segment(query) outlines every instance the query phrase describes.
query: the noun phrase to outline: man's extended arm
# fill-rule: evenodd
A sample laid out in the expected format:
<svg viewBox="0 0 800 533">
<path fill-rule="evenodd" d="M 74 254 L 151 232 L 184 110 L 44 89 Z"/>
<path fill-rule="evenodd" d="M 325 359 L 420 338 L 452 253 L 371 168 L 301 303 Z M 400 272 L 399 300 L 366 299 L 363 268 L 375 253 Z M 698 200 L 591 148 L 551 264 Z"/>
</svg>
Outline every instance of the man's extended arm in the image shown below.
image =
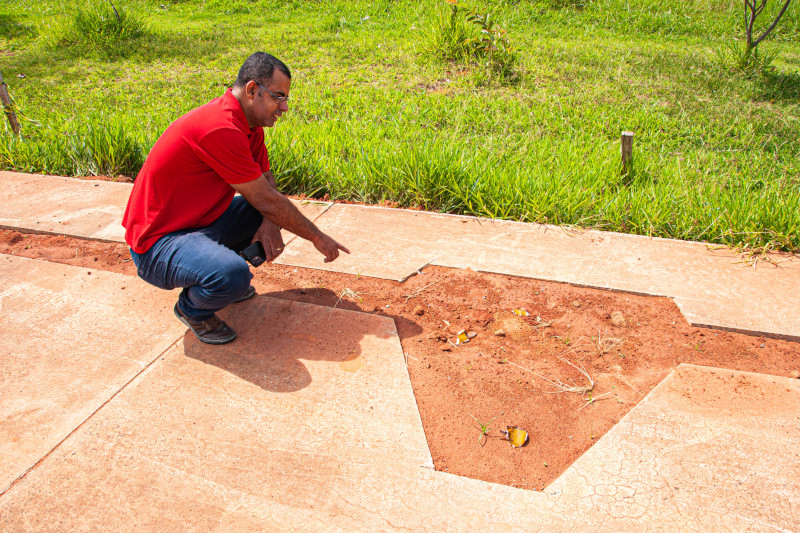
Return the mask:
<svg viewBox="0 0 800 533">
<path fill-rule="evenodd" d="M 322 232 L 309 220 L 282 194 L 274 186 L 275 181 L 271 171 L 267 171 L 260 177 L 253 181 L 232 185 L 246 200 L 264 216 L 265 222 L 258 231 L 254 239 L 263 243 L 268 260 L 273 260 L 281 253 L 283 244 L 280 238 L 280 228 L 284 228 L 299 236 L 308 240 L 325 256 L 325 262 L 334 261 L 338 256 L 340 250 L 349 253 L 346 248 L 327 235 Z M 274 226 L 266 223 L 271 222 Z"/>
</svg>

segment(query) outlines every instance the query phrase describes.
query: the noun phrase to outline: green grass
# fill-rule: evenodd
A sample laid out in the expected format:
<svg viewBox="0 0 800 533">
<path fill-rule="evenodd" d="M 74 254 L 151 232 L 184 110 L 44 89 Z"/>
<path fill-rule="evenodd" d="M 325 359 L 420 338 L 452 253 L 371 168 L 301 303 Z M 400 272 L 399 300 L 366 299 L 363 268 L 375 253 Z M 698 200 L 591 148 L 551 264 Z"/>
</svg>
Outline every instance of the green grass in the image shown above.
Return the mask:
<svg viewBox="0 0 800 533">
<path fill-rule="evenodd" d="M 745 76 L 722 66 L 717 53 L 741 35 L 739 2 L 655 0 L 501 2 L 494 15 L 518 53 L 513 82 L 489 78 L 482 67 L 464 58 L 447 62 L 435 51 L 436 21 L 449 9 L 444 2 L 393 0 L 339 2 L 175 0 L 115 2 L 142 30 L 96 45 L 63 36 L 73 35 L 76 11 L 102 8 L 102 3 L 0 0 L 0 51 L 3 71 L 19 109 L 25 136 L 19 140 L 0 127 L 0 169 L 73 175 L 135 174 L 158 135 L 178 116 L 218 95 L 232 82 L 243 59 L 258 48 L 283 58 L 293 70 L 292 111 L 266 136 L 278 181 L 287 192 L 369 202 L 391 201 L 436 211 L 583 226 L 640 234 L 800 252 L 800 16 L 794 4 L 763 49 L 778 52 L 772 70 Z M 635 172 L 629 176 L 619 174 L 619 137 L 622 130 L 634 131 Z"/>
</svg>

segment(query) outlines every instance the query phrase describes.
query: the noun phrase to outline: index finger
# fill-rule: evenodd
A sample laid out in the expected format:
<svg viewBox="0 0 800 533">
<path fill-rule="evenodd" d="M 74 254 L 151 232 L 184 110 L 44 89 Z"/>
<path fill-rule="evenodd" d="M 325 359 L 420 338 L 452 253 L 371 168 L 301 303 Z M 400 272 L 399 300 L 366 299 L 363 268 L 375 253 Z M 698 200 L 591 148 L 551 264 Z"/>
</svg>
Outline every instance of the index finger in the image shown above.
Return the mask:
<svg viewBox="0 0 800 533">
<path fill-rule="evenodd" d="M 350 251 L 345 247 L 339 243 L 337 241 L 337 247 L 341 250 L 348 254 L 350 254 Z"/>
</svg>

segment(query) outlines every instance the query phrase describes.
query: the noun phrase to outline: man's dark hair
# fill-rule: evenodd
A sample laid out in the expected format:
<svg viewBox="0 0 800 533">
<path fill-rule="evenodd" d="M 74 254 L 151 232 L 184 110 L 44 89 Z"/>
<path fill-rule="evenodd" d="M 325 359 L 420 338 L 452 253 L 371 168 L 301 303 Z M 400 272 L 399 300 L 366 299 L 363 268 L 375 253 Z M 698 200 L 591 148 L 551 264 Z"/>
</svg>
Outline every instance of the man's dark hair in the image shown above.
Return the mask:
<svg viewBox="0 0 800 533">
<path fill-rule="evenodd" d="M 240 69 L 236 80 L 234 84 L 235 87 L 244 87 L 249 81 L 253 81 L 267 83 L 272 77 L 276 68 L 288 78 L 291 79 L 291 74 L 288 67 L 280 60 L 270 54 L 263 52 L 256 52 L 247 58 Z"/>
</svg>

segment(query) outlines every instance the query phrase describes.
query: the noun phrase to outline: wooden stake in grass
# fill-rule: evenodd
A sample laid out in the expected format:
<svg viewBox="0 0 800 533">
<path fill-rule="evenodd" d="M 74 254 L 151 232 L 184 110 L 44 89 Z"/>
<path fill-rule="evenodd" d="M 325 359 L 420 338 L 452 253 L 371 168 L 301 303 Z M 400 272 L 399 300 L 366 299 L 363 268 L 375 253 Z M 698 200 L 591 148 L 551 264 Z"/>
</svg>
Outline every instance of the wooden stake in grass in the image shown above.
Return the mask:
<svg viewBox="0 0 800 533">
<path fill-rule="evenodd" d="M 621 166 L 623 175 L 629 175 L 633 165 L 633 132 L 627 131 L 623 131 L 621 135 Z"/>
<path fill-rule="evenodd" d="M 2 101 L 3 107 L 12 129 L 13 133 L 18 135 L 20 132 L 20 125 L 15 114 L 7 88 L 3 78 L 2 73 L 0 73 L 0 101 Z"/>
</svg>

